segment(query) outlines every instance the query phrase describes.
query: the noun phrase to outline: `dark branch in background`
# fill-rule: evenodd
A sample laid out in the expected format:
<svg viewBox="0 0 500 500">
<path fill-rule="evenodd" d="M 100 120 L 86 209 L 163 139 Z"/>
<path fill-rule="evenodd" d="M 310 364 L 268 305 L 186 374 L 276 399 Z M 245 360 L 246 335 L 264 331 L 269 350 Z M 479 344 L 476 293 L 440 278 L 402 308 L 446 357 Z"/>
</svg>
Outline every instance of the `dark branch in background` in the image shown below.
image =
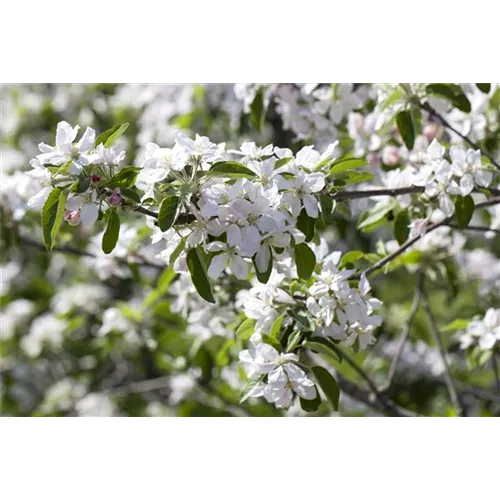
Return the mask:
<svg viewBox="0 0 500 500">
<path fill-rule="evenodd" d="M 445 370 L 444 373 L 444 378 L 451 401 L 457 412 L 458 416 L 466 416 L 465 409 L 459 396 L 452 378 L 446 356 L 446 352 L 442 340 L 440 332 L 430 306 L 427 294 L 423 291 L 423 306 L 427 316 L 432 334 L 436 342 L 440 356 L 443 362 Z"/>
<path fill-rule="evenodd" d="M 51 251 L 73 255 L 77 256 L 97 259 L 99 257 L 87 251 L 65 246 L 54 246 Z M 134 263 L 142 266 L 156 268 L 154 269 L 164 270 L 166 266 L 148 261 L 142 257 L 138 256 L 133 256 L 138 260 L 135 262 L 129 262 L 125 259 L 116 257 L 112 257 L 119 263 L 128 265 Z M 43 243 L 31 239 L 26 237 L 20 237 L 19 239 L 20 243 L 36 248 L 45 252 L 47 251 Z"/>
<path fill-rule="evenodd" d="M 417 276 L 417 281 L 416 288 L 410 312 L 404 325 L 404 329 L 396 353 L 393 358 L 390 367 L 386 382 L 380 390 L 386 393 L 390 388 L 397 370 L 398 365 L 404 350 L 405 345 L 409 336 L 412 324 L 418 310 L 423 290 L 423 281 L 424 273 L 422 269 L 419 269 Z"/>
<path fill-rule="evenodd" d="M 463 229 L 459 228 L 459 226 L 455 224 L 448 224 L 448 226 L 455 229 L 466 230 L 482 232 L 489 232 L 489 231 L 500 234 L 500 230 L 498 229 L 492 229 L 486 226 L 480 226 L 470 225 Z"/>
<path fill-rule="evenodd" d="M 499 368 L 498 359 L 497 360 L 498 352 L 496 348 L 493 352 L 491 360 L 495 378 L 495 386 L 497 393 L 500 393 L 500 372 Z"/>
<path fill-rule="evenodd" d="M 486 152 L 476 143 L 466 136 L 461 133 L 456 129 L 440 114 L 427 102 L 419 104 L 420 108 L 428 112 L 431 117 L 435 118 L 445 127 L 453 132 L 460 137 L 471 146 L 476 149 L 480 151 L 482 155 L 488 158 L 496 168 L 500 170 L 500 165 L 490 154 Z"/>
<path fill-rule="evenodd" d="M 364 370 L 348 355 L 334 344 L 330 347 L 345 360 L 361 377 L 367 384 L 370 390 L 366 391 L 358 387 L 355 393 L 358 396 L 364 392 L 367 399 L 372 405 L 376 404 L 379 409 L 383 409 L 383 412 L 390 416 L 416 416 L 410 412 L 395 405 L 386 395 L 382 393 Z M 353 389 L 352 384 L 344 379 L 343 382 L 345 386 L 349 386 L 351 390 Z M 339 379 L 339 385 L 343 391 L 344 390 L 340 382 L 341 377 L 337 372 L 337 376 Z M 349 394 L 346 390 L 345 392 Z"/>
</svg>

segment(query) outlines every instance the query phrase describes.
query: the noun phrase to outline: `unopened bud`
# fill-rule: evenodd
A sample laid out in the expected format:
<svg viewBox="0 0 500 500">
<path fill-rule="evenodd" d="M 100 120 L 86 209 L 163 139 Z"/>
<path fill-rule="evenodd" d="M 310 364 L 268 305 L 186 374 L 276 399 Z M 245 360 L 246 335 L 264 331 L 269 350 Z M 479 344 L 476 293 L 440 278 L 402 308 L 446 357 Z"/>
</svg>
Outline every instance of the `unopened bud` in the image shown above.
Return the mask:
<svg viewBox="0 0 500 500">
<path fill-rule="evenodd" d="M 94 182 L 94 184 L 99 182 L 101 178 L 99 177 L 101 176 L 96 175 L 92 175 L 91 180 L 93 184 Z"/>
<path fill-rule="evenodd" d="M 66 211 L 64 215 L 64 220 L 68 222 L 71 226 L 75 226 L 79 224 L 80 222 L 80 212 L 81 211 L 78 210 L 74 211 Z"/>
<path fill-rule="evenodd" d="M 114 206 L 117 206 L 121 204 L 122 200 L 122 198 L 120 194 L 120 188 L 115 188 L 112 192 L 112 193 L 109 199 L 109 203 Z"/>
<path fill-rule="evenodd" d="M 436 137 L 437 131 L 437 125 L 435 124 L 427 124 L 423 129 L 422 133 L 428 140 L 430 142 Z"/>
</svg>

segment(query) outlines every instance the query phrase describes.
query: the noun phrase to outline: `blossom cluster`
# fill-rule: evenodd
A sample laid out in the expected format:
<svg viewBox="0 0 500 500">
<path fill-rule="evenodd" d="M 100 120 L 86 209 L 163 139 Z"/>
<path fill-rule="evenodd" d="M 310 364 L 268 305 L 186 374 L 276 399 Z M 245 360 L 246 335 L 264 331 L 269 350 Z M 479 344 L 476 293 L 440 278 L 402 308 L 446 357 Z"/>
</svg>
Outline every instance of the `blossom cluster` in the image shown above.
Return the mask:
<svg viewBox="0 0 500 500">
<path fill-rule="evenodd" d="M 460 347 L 463 349 L 468 349 L 472 347 L 478 346 L 480 350 L 486 351 L 491 350 L 498 346 L 500 341 L 500 309 L 489 308 L 482 319 L 475 319 L 469 322 L 467 326 L 466 331 L 460 334 Z"/>
</svg>

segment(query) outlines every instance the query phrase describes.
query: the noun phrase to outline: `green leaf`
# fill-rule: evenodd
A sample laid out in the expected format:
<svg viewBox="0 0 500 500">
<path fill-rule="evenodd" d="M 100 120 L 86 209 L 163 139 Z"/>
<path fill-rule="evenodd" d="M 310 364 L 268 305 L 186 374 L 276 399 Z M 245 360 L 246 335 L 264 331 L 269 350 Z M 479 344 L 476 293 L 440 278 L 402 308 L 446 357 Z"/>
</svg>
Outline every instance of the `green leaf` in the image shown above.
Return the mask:
<svg viewBox="0 0 500 500">
<path fill-rule="evenodd" d="M 254 268 L 258 281 L 264 284 L 267 283 L 272 272 L 273 266 L 273 254 L 271 250 L 270 251 L 270 256 L 268 265 L 267 269 L 263 272 L 259 271 L 259 270 L 256 263 L 256 258 L 255 254 L 252 258 L 252 260 L 254 267 Z"/>
<path fill-rule="evenodd" d="M 367 165 L 367 162 L 365 160 L 354 158 L 344 158 L 346 159 L 341 159 L 334 162 L 330 169 L 330 173 L 334 175 L 342 172 L 356 169 Z"/>
<path fill-rule="evenodd" d="M 491 88 L 491 84 L 489 83 L 476 83 L 477 88 L 482 92 L 487 94 L 489 93 Z"/>
<path fill-rule="evenodd" d="M 269 336 L 276 339 L 281 328 L 282 323 L 286 316 L 285 314 L 282 314 L 275 320 L 270 330 Z"/>
<path fill-rule="evenodd" d="M 321 210 L 324 222 L 328 224 L 332 223 L 334 218 L 333 215 L 335 204 L 331 196 L 323 194 L 319 194 L 319 199 Z"/>
<path fill-rule="evenodd" d="M 185 247 L 187 239 L 186 237 L 182 237 L 180 241 L 175 249 L 171 255 L 169 261 L 169 266 L 173 266 Z"/>
<path fill-rule="evenodd" d="M 345 185 L 350 185 L 368 181 L 374 178 L 374 174 L 367 172 L 347 171 L 341 178 Z"/>
<path fill-rule="evenodd" d="M 262 340 L 263 342 L 272 346 L 279 351 L 281 351 L 282 347 L 280 343 L 277 339 L 270 336 L 270 335 L 262 333 Z"/>
<path fill-rule="evenodd" d="M 380 108 L 381 111 L 398 102 L 403 99 L 404 95 L 404 90 L 399 87 L 395 90 L 394 90 L 382 104 Z"/>
<path fill-rule="evenodd" d="M 303 208 L 300 213 L 297 219 L 297 227 L 300 231 L 304 233 L 306 242 L 312 241 L 314 235 L 316 220 L 315 218 L 309 217 L 305 209 Z"/>
<path fill-rule="evenodd" d="M 406 110 L 403 110 L 398 113 L 396 117 L 396 121 L 399 133 L 409 151 L 413 149 L 416 134 L 411 112 Z"/>
<path fill-rule="evenodd" d="M 207 173 L 207 175 L 214 177 L 235 178 L 255 178 L 256 174 L 251 170 L 244 165 L 240 163 L 232 161 L 221 161 L 213 164 Z"/>
<path fill-rule="evenodd" d="M 315 399 L 311 400 L 307 400 L 302 398 L 300 398 L 300 405 L 302 410 L 309 413 L 312 413 L 317 411 L 321 403 L 321 395 L 320 397 L 318 390 Z"/>
<path fill-rule="evenodd" d="M 361 251 L 352 250 L 342 256 L 340 263 L 340 267 L 345 267 L 347 264 L 352 263 L 363 258 L 364 258 L 365 254 Z"/>
<path fill-rule="evenodd" d="M 260 87 L 257 92 L 255 97 L 250 107 L 250 121 L 252 125 L 257 131 L 262 132 L 264 126 L 265 120 L 265 116 L 266 112 L 264 108 L 264 88 Z"/>
<path fill-rule="evenodd" d="M 168 196 L 162 200 L 158 216 L 158 225 L 160 229 L 164 232 L 171 228 L 175 221 L 178 215 L 180 202 L 180 196 L 172 195 Z"/>
<path fill-rule="evenodd" d="M 78 193 L 82 193 L 87 191 L 90 185 L 91 179 L 89 176 L 82 173 L 79 177 L 75 184 L 71 187 L 71 191 L 74 192 Z"/>
<path fill-rule="evenodd" d="M 45 246 L 48 250 L 52 249 L 54 244 L 62 222 L 65 210 L 66 198 L 65 192 L 60 188 L 55 188 L 50 193 L 42 208 L 41 217 L 42 228 Z"/>
<path fill-rule="evenodd" d="M 465 330 L 471 320 L 469 319 L 456 319 L 442 328 L 441 331 L 444 332 L 449 332 L 459 330 Z"/>
<path fill-rule="evenodd" d="M 292 157 L 286 157 L 284 158 L 278 159 L 275 164 L 275 168 L 278 168 L 286 164 L 291 160 L 294 158 Z"/>
<path fill-rule="evenodd" d="M 345 219 L 350 221 L 351 219 L 352 221 L 352 214 L 348 204 L 345 202 L 337 202 L 335 208 L 338 213 Z"/>
<path fill-rule="evenodd" d="M 133 201 L 138 204 L 142 203 L 141 202 L 141 199 L 138 193 L 135 191 L 129 188 L 122 187 L 121 189 L 120 187 L 120 194 L 126 198 L 127 198 Z"/>
<path fill-rule="evenodd" d="M 410 223 L 409 215 L 407 210 L 401 210 L 396 216 L 394 220 L 393 229 L 395 237 L 399 244 L 402 245 L 407 239 L 409 235 L 410 231 L 409 227 Z"/>
<path fill-rule="evenodd" d="M 120 125 L 117 130 L 112 133 L 106 140 L 104 144 L 106 148 L 107 148 L 111 147 L 118 138 L 125 133 L 129 126 L 129 123 L 125 123 L 121 125 Z"/>
<path fill-rule="evenodd" d="M 111 209 L 109 213 L 107 226 L 102 239 L 102 249 L 106 255 L 107 254 L 111 253 L 115 247 L 118 240 L 120 227 L 120 219 L 118 214 L 115 209 Z"/>
<path fill-rule="evenodd" d="M 110 179 L 106 182 L 101 185 L 104 187 L 117 187 L 124 188 L 132 187 L 135 183 L 137 176 L 141 169 L 137 167 L 129 166 L 122 169 Z"/>
<path fill-rule="evenodd" d="M 187 253 L 187 264 L 193 284 L 201 297 L 211 303 L 215 303 L 211 284 L 207 275 L 205 261 L 198 248 L 191 248 Z"/>
<path fill-rule="evenodd" d="M 335 410 L 338 411 L 339 407 L 339 403 L 340 391 L 339 387 L 336 381 L 330 373 L 324 368 L 320 366 L 313 366 L 312 370 L 317 381 L 319 385 L 329 400 L 332 404 Z"/>
<path fill-rule="evenodd" d="M 254 332 L 255 330 L 255 320 L 250 318 L 247 318 L 240 324 L 236 331 L 236 336 L 242 340 L 248 340 Z"/>
<path fill-rule="evenodd" d="M 472 217 L 474 210 L 474 202 L 471 196 L 469 195 L 465 197 L 457 196 L 455 200 L 455 212 L 458 223 L 459 228 L 463 229 L 466 228 Z"/>
<path fill-rule="evenodd" d="M 412 124 L 413 122 L 415 132 L 415 136 L 421 135 L 422 127 L 422 114 L 420 108 L 413 106 L 410 110 L 411 115 L 412 119 Z"/>
<path fill-rule="evenodd" d="M 250 397 L 249 395 L 252 390 L 259 384 L 263 381 L 264 375 L 263 375 L 256 379 L 248 379 L 246 383 L 241 392 L 240 399 L 240 404 L 244 402 Z"/>
<path fill-rule="evenodd" d="M 450 101 L 454 107 L 464 112 L 469 113 L 471 110 L 471 106 L 470 102 L 462 89 L 459 85 L 455 84 L 435 83 L 437 84 L 433 84 L 427 85 L 426 89 L 427 93 L 441 97 L 446 99 Z"/>
<path fill-rule="evenodd" d="M 300 341 L 301 337 L 301 331 L 297 330 L 290 335 L 287 342 L 286 351 L 288 353 L 294 351 L 295 349 L 298 345 Z"/>
<path fill-rule="evenodd" d="M 307 281 L 311 277 L 315 267 L 316 263 L 316 257 L 314 253 L 309 246 L 305 243 L 301 243 L 294 247 L 294 258 L 299 278 Z"/>
<path fill-rule="evenodd" d="M 318 353 L 321 353 L 331 358 L 340 363 L 342 362 L 342 357 L 336 352 L 332 346 L 332 342 L 326 338 L 320 337 L 313 337 L 305 342 L 304 342 L 302 346 L 311 350 Z"/>
<path fill-rule="evenodd" d="M 106 148 L 110 147 L 114 142 L 118 138 L 128 129 L 129 123 L 125 123 L 120 125 L 116 125 L 102 133 L 97 137 L 95 144 L 96 146 L 103 143 Z"/>
<path fill-rule="evenodd" d="M 360 219 L 360 223 L 358 225 L 358 229 L 373 229 L 369 227 L 383 221 L 389 212 L 393 211 L 397 206 L 397 201 L 393 200 L 386 204 L 381 205 L 370 210 L 365 212 L 366 216 Z"/>
</svg>

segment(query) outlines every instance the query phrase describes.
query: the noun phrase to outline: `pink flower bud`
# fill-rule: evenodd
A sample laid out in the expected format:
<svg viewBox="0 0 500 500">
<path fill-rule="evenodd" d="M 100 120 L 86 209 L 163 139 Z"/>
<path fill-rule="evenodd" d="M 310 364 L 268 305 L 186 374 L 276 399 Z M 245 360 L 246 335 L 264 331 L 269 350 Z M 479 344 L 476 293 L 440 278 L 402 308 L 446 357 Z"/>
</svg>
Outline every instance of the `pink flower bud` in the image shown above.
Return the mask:
<svg viewBox="0 0 500 500">
<path fill-rule="evenodd" d="M 79 224 L 80 222 L 80 214 L 79 210 L 75 210 L 77 211 L 66 211 L 64 215 L 64 220 L 68 222 L 71 226 L 75 226 Z"/>
<path fill-rule="evenodd" d="M 114 206 L 117 206 L 121 204 L 122 200 L 122 198 L 120 194 L 120 188 L 117 188 L 113 189 L 112 193 L 109 199 L 109 203 Z"/>
<path fill-rule="evenodd" d="M 380 158 L 378 154 L 373 152 L 367 154 L 367 161 L 369 165 L 374 166 L 379 166 L 380 164 Z"/>
<path fill-rule="evenodd" d="M 420 236 L 424 234 L 426 234 L 425 233 L 427 229 L 427 222 L 429 222 L 425 219 L 417 219 L 411 223 L 410 226 L 410 237 Z"/>
<path fill-rule="evenodd" d="M 400 160 L 399 151 L 398 147 L 392 146 L 388 146 L 384 148 L 382 155 L 382 159 L 384 164 L 389 166 L 393 166 L 398 164 Z"/>
<path fill-rule="evenodd" d="M 101 178 L 99 177 L 101 176 L 96 175 L 92 175 L 91 179 L 92 183 L 94 183 L 95 184 L 99 182 Z"/>
<path fill-rule="evenodd" d="M 426 124 L 424 128 L 423 129 L 423 134 L 428 140 L 430 142 L 436 137 L 437 131 L 437 125 L 435 124 Z"/>
</svg>

